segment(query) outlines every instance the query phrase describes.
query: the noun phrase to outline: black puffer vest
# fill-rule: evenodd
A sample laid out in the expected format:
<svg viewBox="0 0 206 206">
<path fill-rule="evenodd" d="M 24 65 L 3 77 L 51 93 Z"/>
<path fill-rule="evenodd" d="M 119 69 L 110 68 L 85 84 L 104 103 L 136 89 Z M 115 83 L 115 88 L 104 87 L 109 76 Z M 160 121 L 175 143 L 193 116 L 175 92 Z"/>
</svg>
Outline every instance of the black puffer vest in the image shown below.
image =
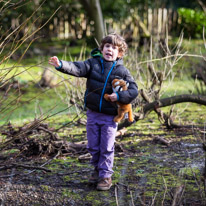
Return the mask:
<svg viewBox="0 0 206 206">
<path fill-rule="evenodd" d="M 92 58 L 85 61 L 71 62 L 66 61 L 62 61 L 62 68 L 57 70 L 77 77 L 83 77 L 87 78 L 85 97 L 85 106 L 90 109 L 97 112 L 101 112 L 106 114 L 115 115 L 117 114 L 117 107 L 115 103 L 109 102 L 104 99 L 104 93 L 112 94 L 112 80 L 116 78 L 125 80 L 125 81 L 129 82 L 129 86 L 127 91 L 122 91 L 118 92 L 119 101 L 126 104 L 130 103 L 137 97 L 138 93 L 138 89 L 136 84 L 130 73 L 123 65 L 123 59 L 118 59 L 114 62 L 106 61 L 102 58 L 101 53 L 97 48 L 91 52 Z"/>
</svg>

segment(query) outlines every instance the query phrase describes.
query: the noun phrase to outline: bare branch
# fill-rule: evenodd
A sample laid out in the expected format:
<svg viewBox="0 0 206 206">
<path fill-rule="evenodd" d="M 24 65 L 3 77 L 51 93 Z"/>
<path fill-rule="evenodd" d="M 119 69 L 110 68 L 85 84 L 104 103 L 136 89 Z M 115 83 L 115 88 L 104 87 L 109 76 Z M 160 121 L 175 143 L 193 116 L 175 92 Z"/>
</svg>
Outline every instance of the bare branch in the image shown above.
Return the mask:
<svg viewBox="0 0 206 206">
<path fill-rule="evenodd" d="M 206 6 L 201 0 L 197 0 L 200 5 L 205 13 L 206 13 Z"/>
<path fill-rule="evenodd" d="M 186 95 L 180 95 L 167 98 L 161 99 L 145 105 L 143 108 L 144 114 L 145 115 L 156 108 L 159 108 L 168 106 L 179 103 L 187 102 L 191 102 L 203 105 L 206 105 L 206 96 L 194 95 L 189 95 L 184 94 Z"/>
<path fill-rule="evenodd" d="M 153 62 L 160 61 L 168 59 L 175 57 L 192 57 L 201 58 L 205 60 L 206 58 L 205 56 L 201 55 L 192 54 L 188 54 L 184 53 L 185 54 L 176 54 L 167 56 L 160 58 L 153 59 L 149 60 L 141 61 L 138 63 L 138 65 L 145 64 Z"/>
</svg>

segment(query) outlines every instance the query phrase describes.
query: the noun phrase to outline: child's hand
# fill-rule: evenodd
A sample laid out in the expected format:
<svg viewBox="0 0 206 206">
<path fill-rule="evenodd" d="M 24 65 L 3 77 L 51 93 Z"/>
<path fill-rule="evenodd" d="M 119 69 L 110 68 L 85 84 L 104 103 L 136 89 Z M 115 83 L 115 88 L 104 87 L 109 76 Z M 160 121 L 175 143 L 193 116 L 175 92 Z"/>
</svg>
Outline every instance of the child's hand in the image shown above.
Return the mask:
<svg viewBox="0 0 206 206">
<path fill-rule="evenodd" d="M 111 102 L 113 102 L 117 101 L 117 94 L 115 93 L 110 94 L 112 95 L 108 95 L 109 98 Z"/>
<path fill-rule="evenodd" d="M 48 63 L 51 65 L 55 66 L 57 68 L 61 66 L 60 62 L 58 58 L 59 57 L 54 56 L 50 58 Z"/>
</svg>

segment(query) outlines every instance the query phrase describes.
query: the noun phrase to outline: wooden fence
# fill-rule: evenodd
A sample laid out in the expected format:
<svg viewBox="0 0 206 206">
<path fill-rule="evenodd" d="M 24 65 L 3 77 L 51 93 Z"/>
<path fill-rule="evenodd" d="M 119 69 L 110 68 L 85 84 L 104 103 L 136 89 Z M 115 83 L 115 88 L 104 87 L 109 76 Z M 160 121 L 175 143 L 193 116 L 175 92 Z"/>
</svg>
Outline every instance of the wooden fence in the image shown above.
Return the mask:
<svg viewBox="0 0 206 206">
<path fill-rule="evenodd" d="M 108 33 L 114 31 L 123 33 L 129 35 L 133 38 L 137 38 L 142 35 L 149 34 L 154 36 L 158 35 L 165 36 L 167 31 L 178 35 L 178 29 L 177 31 L 178 23 L 178 17 L 177 12 L 171 9 L 164 8 L 150 9 L 150 8 L 143 12 L 134 11 L 126 18 L 117 22 L 112 19 L 105 19 L 105 26 Z M 88 22 L 88 19 L 85 13 L 74 14 L 79 16 L 70 16 L 66 14 L 67 12 L 62 11 L 48 24 L 41 30 L 42 35 L 49 37 L 53 37 L 61 39 L 66 39 L 70 37 L 74 37 L 80 39 L 85 36 L 91 36 L 94 32 L 93 26 L 94 22 Z M 18 19 L 13 19 L 11 23 L 13 29 L 19 25 Z"/>
<path fill-rule="evenodd" d="M 170 32 L 174 29 L 177 29 L 178 23 L 178 17 L 177 12 L 171 9 L 162 8 L 164 9 L 158 8 L 160 9 L 148 9 L 147 22 L 147 27 L 150 33 L 155 35 L 159 34 L 165 36 L 165 35 L 167 31 Z"/>
<path fill-rule="evenodd" d="M 178 23 L 178 16 L 177 12 L 171 9 L 161 8 L 157 9 L 149 9 L 140 16 L 138 13 L 134 13 L 130 16 L 123 22 L 119 22 L 117 23 L 115 22 L 111 19 L 106 22 L 108 24 L 109 32 L 113 29 L 115 30 L 128 31 L 132 32 L 134 38 L 139 36 L 140 33 L 144 33 L 143 35 L 151 34 L 152 35 L 157 36 L 155 35 L 165 36 L 167 31 L 168 32 L 173 32 L 175 33 L 179 31 L 177 31 Z"/>
</svg>

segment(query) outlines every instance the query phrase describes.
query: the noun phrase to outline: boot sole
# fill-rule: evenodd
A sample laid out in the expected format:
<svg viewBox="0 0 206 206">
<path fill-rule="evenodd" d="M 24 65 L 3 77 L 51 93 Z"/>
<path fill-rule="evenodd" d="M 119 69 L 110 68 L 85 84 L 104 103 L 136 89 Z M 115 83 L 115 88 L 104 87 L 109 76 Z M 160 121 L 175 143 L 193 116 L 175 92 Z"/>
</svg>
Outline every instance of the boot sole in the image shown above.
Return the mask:
<svg viewBox="0 0 206 206">
<path fill-rule="evenodd" d="M 112 183 L 110 186 L 106 187 L 98 187 L 97 185 L 97 190 L 102 191 L 106 191 L 110 189 L 112 185 Z"/>
</svg>

